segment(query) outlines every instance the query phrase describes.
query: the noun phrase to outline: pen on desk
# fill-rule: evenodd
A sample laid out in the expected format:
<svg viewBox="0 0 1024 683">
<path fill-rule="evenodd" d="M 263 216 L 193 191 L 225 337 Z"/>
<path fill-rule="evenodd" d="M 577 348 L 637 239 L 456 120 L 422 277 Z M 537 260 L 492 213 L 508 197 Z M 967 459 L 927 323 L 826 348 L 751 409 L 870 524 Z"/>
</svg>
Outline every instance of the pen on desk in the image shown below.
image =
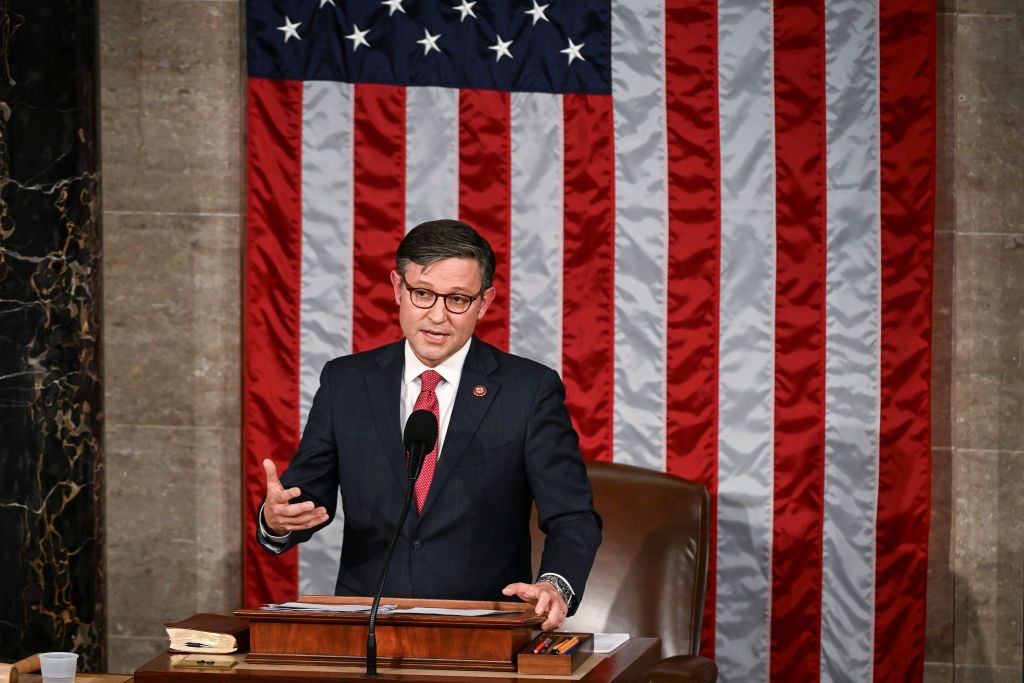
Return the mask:
<svg viewBox="0 0 1024 683">
<path fill-rule="evenodd" d="M 562 641 L 563 643 L 564 638 L 560 636 L 556 636 L 551 638 L 550 639 L 550 643 L 549 641 L 539 654 L 548 654 L 552 652 Z"/>
<path fill-rule="evenodd" d="M 213 645 L 203 643 L 195 642 L 187 642 L 183 645 L 190 647 L 205 648 L 213 647 Z"/>
<path fill-rule="evenodd" d="M 580 640 L 578 636 L 574 636 L 559 644 L 554 650 L 555 654 L 565 654 L 565 651 L 577 644 L 578 644 Z"/>
<path fill-rule="evenodd" d="M 551 644 L 551 637 L 546 637 L 543 641 L 539 642 L 533 649 L 533 654 L 539 654 Z"/>
<path fill-rule="evenodd" d="M 567 649 L 561 654 L 565 655 L 569 655 L 582 644 L 582 639 Z"/>
</svg>

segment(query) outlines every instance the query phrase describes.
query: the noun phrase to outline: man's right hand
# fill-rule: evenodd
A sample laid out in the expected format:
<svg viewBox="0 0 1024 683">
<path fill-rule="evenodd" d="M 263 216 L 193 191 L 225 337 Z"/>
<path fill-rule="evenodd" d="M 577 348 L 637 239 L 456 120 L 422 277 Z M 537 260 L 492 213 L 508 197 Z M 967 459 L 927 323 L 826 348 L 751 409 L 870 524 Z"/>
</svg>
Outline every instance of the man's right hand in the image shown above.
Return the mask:
<svg viewBox="0 0 1024 683">
<path fill-rule="evenodd" d="M 267 481 L 266 501 L 263 508 L 264 525 L 269 533 L 274 536 L 283 536 L 288 533 L 314 527 L 326 522 L 329 517 L 324 507 L 316 507 L 312 501 L 293 504 L 288 502 L 302 494 L 297 486 L 285 490 L 278 477 L 275 465 L 270 459 L 265 459 L 263 463 Z"/>
</svg>

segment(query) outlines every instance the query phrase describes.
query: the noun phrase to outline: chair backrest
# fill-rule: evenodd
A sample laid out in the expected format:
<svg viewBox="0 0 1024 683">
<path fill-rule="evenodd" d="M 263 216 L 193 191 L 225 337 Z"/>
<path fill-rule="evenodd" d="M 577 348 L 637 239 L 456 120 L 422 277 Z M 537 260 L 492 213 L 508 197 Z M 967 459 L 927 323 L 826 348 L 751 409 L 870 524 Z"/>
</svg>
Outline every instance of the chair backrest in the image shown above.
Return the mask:
<svg viewBox="0 0 1024 683">
<path fill-rule="evenodd" d="M 594 493 L 595 507 L 603 519 L 603 539 L 578 612 L 568 621 L 564 629 L 592 632 L 626 632 L 638 637 L 659 637 L 662 641 L 662 657 L 698 653 L 707 574 L 710 531 L 710 499 L 704 486 L 662 473 L 636 467 L 590 461 L 587 466 Z M 533 524 L 534 567 L 538 566 L 544 536 Z"/>
</svg>

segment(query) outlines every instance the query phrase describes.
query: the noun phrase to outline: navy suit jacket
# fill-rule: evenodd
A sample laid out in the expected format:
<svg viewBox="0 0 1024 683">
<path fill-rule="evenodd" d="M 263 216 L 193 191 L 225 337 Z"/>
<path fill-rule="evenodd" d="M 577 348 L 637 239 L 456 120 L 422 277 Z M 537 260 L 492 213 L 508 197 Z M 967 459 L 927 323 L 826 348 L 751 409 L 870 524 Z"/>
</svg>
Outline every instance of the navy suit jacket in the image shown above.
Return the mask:
<svg viewBox="0 0 1024 683">
<path fill-rule="evenodd" d="M 531 505 L 536 499 L 539 526 L 547 535 L 539 573 L 555 572 L 566 578 L 577 596 L 570 612 L 579 604 L 600 540 L 600 519 L 592 506 L 592 492 L 564 400 L 564 387 L 555 371 L 529 360 L 503 352 L 473 337 L 464 366 L 444 444 L 422 514 L 410 510 L 395 552 L 383 595 L 399 597 L 500 600 L 502 587 L 516 581 L 531 582 Z M 389 540 L 405 500 L 407 481 L 400 412 L 400 394 L 404 363 L 403 340 L 373 350 L 331 360 L 324 368 L 299 447 L 280 480 L 285 488 L 297 486 L 333 519 L 339 485 L 344 507 L 344 537 L 336 595 L 373 595 Z M 285 547 L 263 546 L 276 553 L 313 536 L 314 529 L 291 533 Z"/>
</svg>

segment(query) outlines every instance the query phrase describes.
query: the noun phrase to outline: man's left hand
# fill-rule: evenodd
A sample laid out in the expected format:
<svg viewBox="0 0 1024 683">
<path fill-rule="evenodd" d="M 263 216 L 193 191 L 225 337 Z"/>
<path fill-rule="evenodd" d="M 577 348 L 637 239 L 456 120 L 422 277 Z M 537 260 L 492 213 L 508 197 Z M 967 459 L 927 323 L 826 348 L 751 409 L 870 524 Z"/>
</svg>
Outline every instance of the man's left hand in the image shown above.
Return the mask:
<svg viewBox="0 0 1024 683">
<path fill-rule="evenodd" d="M 547 619 L 541 624 L 541 629 L 547 631 L 557 629 L 564 624 L 567 614 L 567 607 L 560 594 L 551 583 L 545 581 L 537 583 L 529 584 L 520 582 L 511 584 L 505 587 L 502 592 L 507 596 L 516 596 L 524 601 L 534 605 L 536 614 L 547 614 Z"/>
</svg>

